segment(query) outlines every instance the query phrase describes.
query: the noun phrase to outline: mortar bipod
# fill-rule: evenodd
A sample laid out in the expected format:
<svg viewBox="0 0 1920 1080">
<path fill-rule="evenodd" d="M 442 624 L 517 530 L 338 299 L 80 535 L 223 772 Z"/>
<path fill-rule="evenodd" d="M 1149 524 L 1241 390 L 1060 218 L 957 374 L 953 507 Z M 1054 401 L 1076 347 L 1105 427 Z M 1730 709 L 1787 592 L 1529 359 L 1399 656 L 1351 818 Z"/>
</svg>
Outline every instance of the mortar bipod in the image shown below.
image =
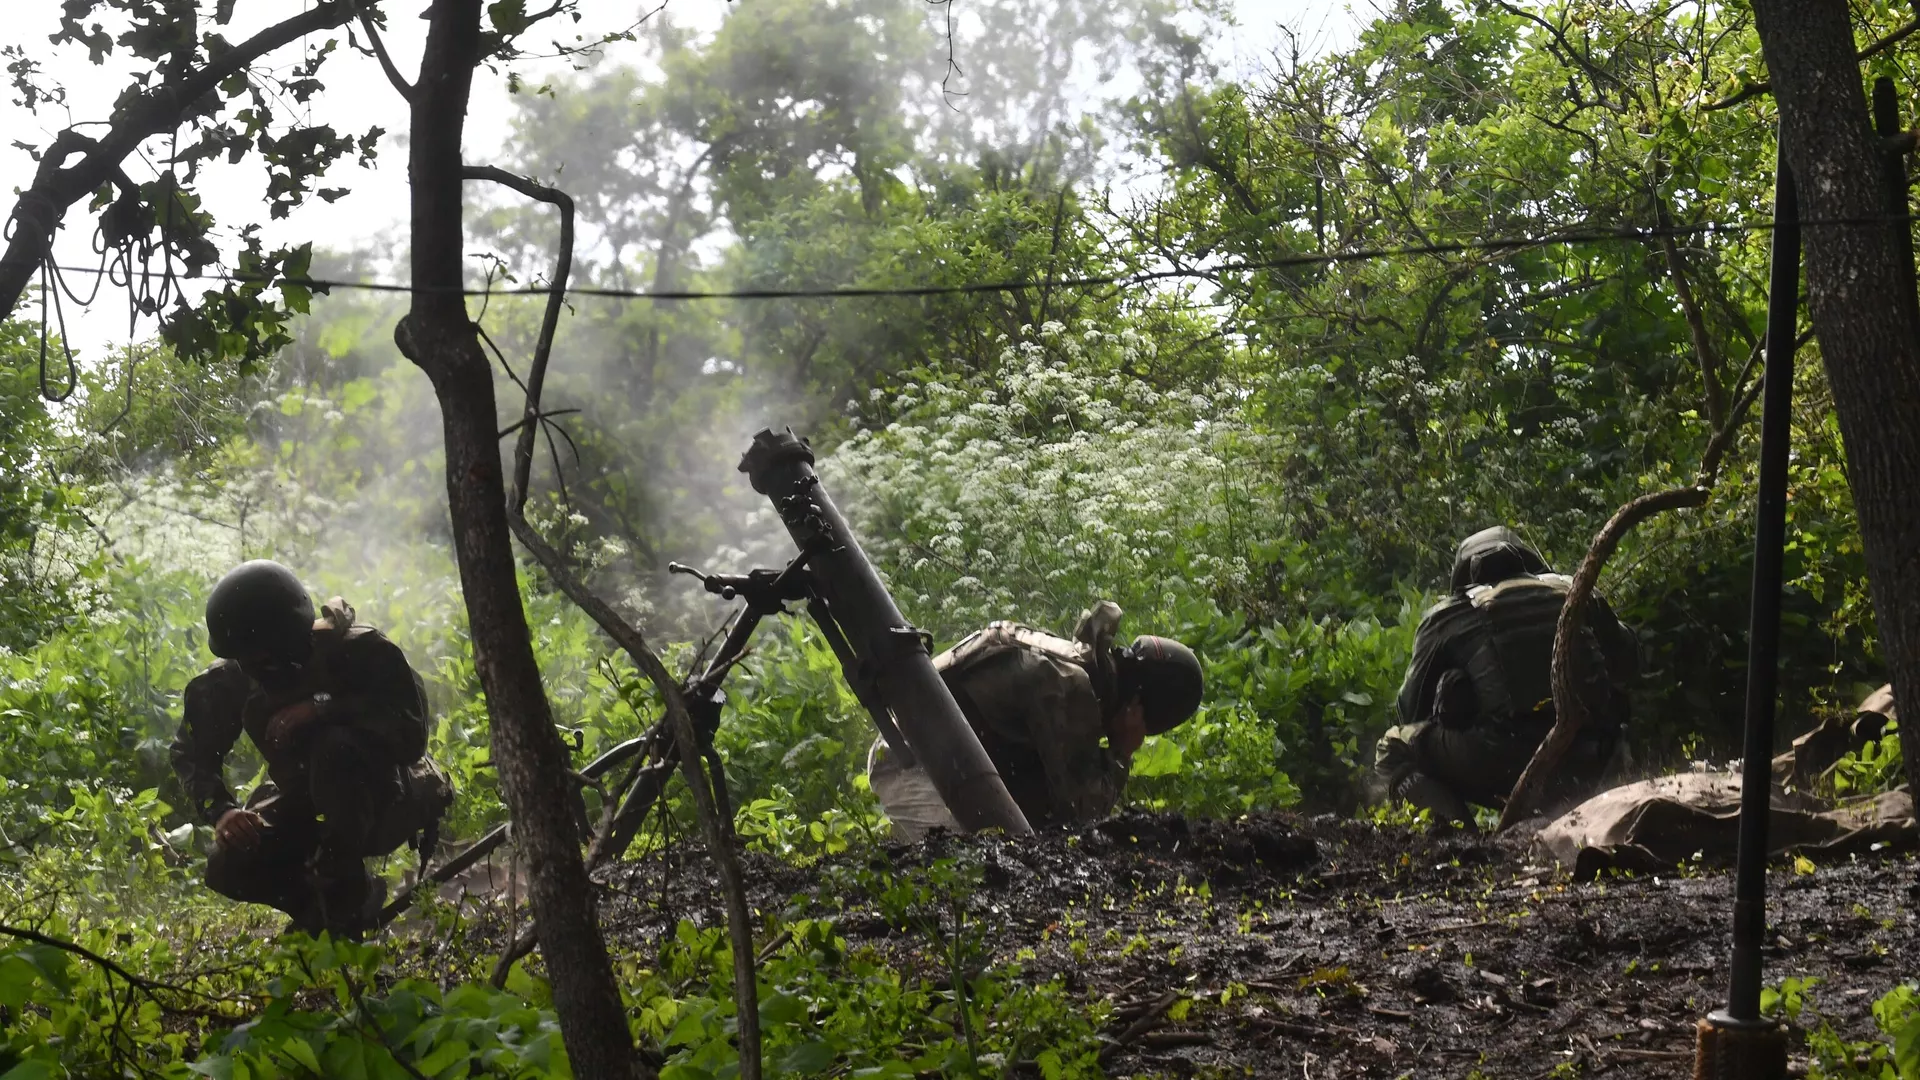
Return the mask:
<svg viewBox="0 0 1920 1080">
<path fill-rule="evenodd" d="M 718 689 L 728 670 L 744 653 L 747 642 L 762 617 L 786 613 L 785 602 L 805 601 L 808 616 L 815 622 L 840 665 L 847 684 L 893 752 L 909 767 L 914 762 L 912 752 L 877 690 L 871 668 L 856 655 L 826 599 L 819 593 L 811 573 L 805 566 L 812 552 L 804 551 L 781 570 L 754 569 L 746 575 L 712 575 L 676 562 L 669 564 L 669 572 L 699 578 L 706 590 L 727 600 L 744 598 L 748 604 L 712 663 L 701 676 L 689 685 L 689 707 L 694 708 L 694 697 L 721 696 L 710 704 L 716 711 L 724 696 Z"/>
<path fill-rule="evenodd" d="M 744 575 L 711 575 L 677 562 L 669 564 L 669 572 L 699 578 L 706 591 L 727 600 L 741 599 L 747 602 L 711 661 L 681 688 L 704 755 L 714 762 L 716 801 L 727 804 L 723 773 L 718 769 L 713 744 L 726 698 L 721 684 L 743 656 L 759 623 L 768 616 L 790 614 L 785 604 L 802 600 L 839 663 L 845 679 L 894 754 L 911 765 L 913 752 L 879 696 L 870 665 L 858 657 L 806 566 L 811 553 L 804 551 L 781 570 L 755 569 Z M 587 859 L 589 870 L 622 856 L 665 789 L 666 781 L 678 765 L 678 747 L 664 718 L 641 735 L 617 745 L 578 771 L 577 779 L 592 786 L 624 764 L 629 767 L 617 783 L 605 788 L 617 807 L 591 843 Z M 382 922 L 390 921 L 409 907 L 419 890 L 443 883 L 497 849 L 511 834 L 504 823 L 399 892 L 383 913 Z"/>
</svg>

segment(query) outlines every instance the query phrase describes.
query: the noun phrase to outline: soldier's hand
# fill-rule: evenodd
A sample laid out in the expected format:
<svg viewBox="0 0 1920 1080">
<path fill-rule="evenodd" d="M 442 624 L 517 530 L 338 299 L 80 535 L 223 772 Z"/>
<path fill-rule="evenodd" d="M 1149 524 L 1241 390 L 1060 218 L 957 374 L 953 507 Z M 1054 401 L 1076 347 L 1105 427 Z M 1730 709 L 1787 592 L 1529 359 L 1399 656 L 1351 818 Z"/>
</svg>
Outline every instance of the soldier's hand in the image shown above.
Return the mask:
<svg viewBox="0 0 1920 1080">
<path fill-rule="evenodd" d="M 265 732 L 266 739 L 269 745 L 276 748 L 284 747 L 297 737 L 299 732 L 320 715 L 319 707 L 311 700 L 303 699 L 280 709 L 268 721 Z"/>
<path fill-rule="evenodd" d="M 215 834 L 220 843 L 241 851 L 250 851 L 257 847 L 266 826 L 258 814 L 250 810 L 235 808 L 225 812 L 215 825 Z"/>
</svg>

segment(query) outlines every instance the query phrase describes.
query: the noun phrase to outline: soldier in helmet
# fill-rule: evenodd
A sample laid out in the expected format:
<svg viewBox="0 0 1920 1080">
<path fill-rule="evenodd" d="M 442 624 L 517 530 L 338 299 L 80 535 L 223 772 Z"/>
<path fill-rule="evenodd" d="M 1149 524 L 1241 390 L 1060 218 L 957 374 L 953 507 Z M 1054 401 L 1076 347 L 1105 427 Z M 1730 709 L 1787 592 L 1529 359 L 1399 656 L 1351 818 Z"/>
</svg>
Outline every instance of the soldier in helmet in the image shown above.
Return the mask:
<svg viewBox="0 0 1920 1080">
<path fill-rule="evenodd" d="M 232 899 L 274 906 L 291 916 L 290 930 L 356 936 L 376 927 L 385 885 L 366 870 L 364 858 L 390 853 L 423 828 L 429 833 L 452 796 L 443 776 L 425 760 L 428 710 L 422 683 L 399 648 L 376 629 L 354 623 L 352 609 L 339 597 L 325 604 L 319 621 L 305 587 L 289 569 L 273 561 L 244 562 L 219 580 L 205 606 L 210 651 L 219 659 L 185 687 L 182 722 L 171 748 L 172 763 L 195 812 L 215 829 L 207 866 L 207 885 Z M 240 805 L 224 779 L 224 759 L 244 731 L 266 762 L 269 778 Z"/>
<path fill-rule="evenodd" d="M 1071 640 L 1008 622 L 993 622 L 932 660 L 1028 822 L 1036 826 L 1095 821 L 1113 810 L 1126 783 L 1132 756 L 1148 735 L 1162 734 L 1193 715 L 1202 697 L 1202 673 L 1196 656 L 1176 640 L 1142 635 L 1125 648 L 1113 645 L 1121 609 L 1104 600 L 1083 616 Z M 895 837 L 915 841 L 932 827 L 960 830 L 922 766 L 900 762 L 883 740 L 876 740 L 869 754 L 868 780 L 893 823 Z"/>
<path fill-rule="evenodd" d="M 1551 683 L 1551 661 L 1557 623 L 1571 579 L 1551 572 L 1541 556 L 1505 527 L 1493 527 L 1467 537 L 1457 548 L 1448 598 L 1425 613 L 1417 629 L 1412 658 L 1396 703 L 1399 723 L 1380 740 L 1376 750 L 1375 793 L 1425 807 L 1442 819 L 1471 822 L 1470 804 L 1500 808 L 1555 720 Z M 1578 648 L 1589 717 L 1556 778 L 1556 796 L 1562 799 L 1585 797 L 1600 783 L 1619 747 L 1628 716 L 1628 689 L 1637 668 L 1637 641 L 1597 594 L 1591 599 Z"/>
</svg>

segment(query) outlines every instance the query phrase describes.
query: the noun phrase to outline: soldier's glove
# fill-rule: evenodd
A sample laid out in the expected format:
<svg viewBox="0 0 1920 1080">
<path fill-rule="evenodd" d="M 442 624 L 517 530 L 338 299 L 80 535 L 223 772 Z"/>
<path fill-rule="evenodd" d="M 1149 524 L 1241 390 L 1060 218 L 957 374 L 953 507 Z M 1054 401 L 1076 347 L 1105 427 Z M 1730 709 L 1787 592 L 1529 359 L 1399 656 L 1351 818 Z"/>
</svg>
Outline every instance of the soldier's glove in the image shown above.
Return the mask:
<svg viewBox="0 0 1920 1080">
<path fill-rule="evenodd" d="M 302 699 L 280 709 L 268 720 L 264 733 L 269 755 L 276 756 L 291 752 L 325 714 L 325 702 L 319 694 L 312 698 Z"/>
</svg>

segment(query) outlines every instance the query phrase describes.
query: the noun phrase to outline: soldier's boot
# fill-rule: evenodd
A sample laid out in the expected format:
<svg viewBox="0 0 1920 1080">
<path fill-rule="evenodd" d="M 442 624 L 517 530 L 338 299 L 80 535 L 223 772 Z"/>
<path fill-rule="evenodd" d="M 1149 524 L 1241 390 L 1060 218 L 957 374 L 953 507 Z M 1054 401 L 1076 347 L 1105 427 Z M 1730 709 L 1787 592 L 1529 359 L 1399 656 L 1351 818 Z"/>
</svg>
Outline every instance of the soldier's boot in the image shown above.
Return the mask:
<svg viewBox="0 0 1920 1080">
<path fill-rule="evenodd" d="M 338 938 L 359 940 L 377 927 L 385 896 L 385 882 L 369 872 L 361 858 L 332 855 L 324 849 L 315 856 L 313 867 L 318 886 L 316 890 L 319 917 L 325 929 Z"/>
<path fill-rule="evenodd" d="M 1395 795 L 1416 807 L 1428 810 L 1437 821 L 1447 821 L 1462 824 L 1471 829 L 1474 825 L 1474 817 L 1466 802 L 1458 795 L 1434 778 L 1418 770 L 1408 773 L 1394 788 Z"/>
</svg>

